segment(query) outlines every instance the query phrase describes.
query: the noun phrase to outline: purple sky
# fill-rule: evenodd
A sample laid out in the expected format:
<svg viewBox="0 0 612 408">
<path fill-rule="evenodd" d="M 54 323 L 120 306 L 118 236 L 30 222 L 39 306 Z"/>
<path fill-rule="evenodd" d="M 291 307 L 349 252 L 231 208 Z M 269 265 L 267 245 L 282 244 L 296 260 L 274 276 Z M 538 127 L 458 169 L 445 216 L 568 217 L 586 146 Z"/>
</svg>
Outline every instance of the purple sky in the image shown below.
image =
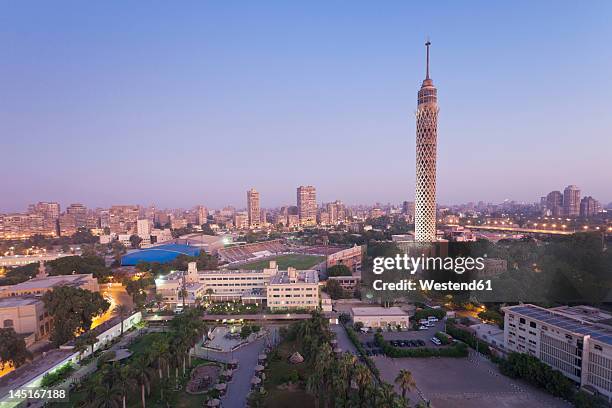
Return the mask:
<svg viewBox="0 0 612 408">
<path fill-rule="evenodd" d="M 0 132 L 2 188 L 0 211 L 22 211 L 28 203 L 43 200 L 83 203 L 92 207 L 123 203 L 156 204 L 161 207 L 244 205 L 247 188 L 259 189 L 263 208 L 295 202 L 295 188 L 302 183 L 317 186 L 319 201 L 342 200 L 347 203 L 398 202 L 413 199 L 416 92 L 424 76 L 424 40 L 428 34 L 432 41 L 432 76 L 440 95 L 438 194 L 440 203 L 513 200 L 533 202 L 550 191 L 574 184 L 606 204 L 612 200 L 612 119 L 610 98 L 612 94 L 612 2 L 594 1 L 586 7 L 578 2 L 435 2 L 348 3 L 344 2 L 218 2 L 144 3 L 111 1 L 95 4 L 78 2 L 4 3 L 0 15 Z"/>
</svg>

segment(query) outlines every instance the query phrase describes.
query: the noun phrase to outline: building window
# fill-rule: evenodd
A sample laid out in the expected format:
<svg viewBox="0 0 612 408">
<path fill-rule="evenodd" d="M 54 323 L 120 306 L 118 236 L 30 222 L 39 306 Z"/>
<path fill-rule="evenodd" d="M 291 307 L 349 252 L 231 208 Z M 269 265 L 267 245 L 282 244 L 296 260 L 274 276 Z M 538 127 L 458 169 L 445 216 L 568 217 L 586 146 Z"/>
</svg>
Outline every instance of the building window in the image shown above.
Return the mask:
<svg viewBox="0 0 612 408">
<path fill-rule="evenodd" d="M 5 328 L 10 328 L 14 327 L 14 323 L 12 319 L 6 319 L 5 321 L 4 319 L 3 326 Z"/>
</svg>

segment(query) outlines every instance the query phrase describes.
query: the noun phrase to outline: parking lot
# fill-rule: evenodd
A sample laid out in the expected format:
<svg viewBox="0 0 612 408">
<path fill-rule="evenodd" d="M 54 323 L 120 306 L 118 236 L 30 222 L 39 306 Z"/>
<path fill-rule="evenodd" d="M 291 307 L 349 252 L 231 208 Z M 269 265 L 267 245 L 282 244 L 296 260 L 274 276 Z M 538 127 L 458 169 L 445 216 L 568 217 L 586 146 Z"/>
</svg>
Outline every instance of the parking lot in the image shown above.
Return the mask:
<svg viewBox="0 0 612 408">
<path fill-rule="evenodd" d="M 478 408 L 485 407 L 510 408 L 543 407 L 555 408 L 570 407 L 571 405 L 521 381 L 513 380 L 500 374 L 496 366 L 485 358 L 471 351 L 469 358 L 401 358 L 393 359 L 382 356 L 373 357 L 384 381 L 392 384 L 400 369 L 406 369 L 411 372 L 418 388 L 409 393 L 410 400 L 415 403 L 423 399 L 431 401 L 432 406 L 439 408 Z M 401 392 L 397 385 L 396 391 Z"/>
</svg>

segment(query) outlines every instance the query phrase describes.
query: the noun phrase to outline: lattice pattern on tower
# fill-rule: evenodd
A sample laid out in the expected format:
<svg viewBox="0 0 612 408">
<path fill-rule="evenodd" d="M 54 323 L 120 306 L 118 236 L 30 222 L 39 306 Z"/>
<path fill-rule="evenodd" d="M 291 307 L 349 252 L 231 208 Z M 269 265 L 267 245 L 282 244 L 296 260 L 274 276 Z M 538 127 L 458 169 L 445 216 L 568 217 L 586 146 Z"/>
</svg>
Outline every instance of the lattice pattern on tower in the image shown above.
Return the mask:
<svg viewBox="0 0 612 408">
<path fill-rule="evenodd" d="M 415 241 L 420 242 L 434 242 L 436 238 L 436 171 L 437 149 L 437 120 L 438 114 L 437 91 L 429 77 L 429 42 L 427 42 L 427 64 L 426 77 L 418 93 L 418 106 L 416 116 L 416 181 L 415 204 Z"/>
<path fill-rule="evenodd" d="M 421 242 L 434 242 L 436 238 L 436 169 L 437 147 L 437 122 L 438 108 L 434 105 L 424 105 L 420 106 L 417 112 L 417 126 L 416 131 L 417 135 L 416 148 L 416 183 L 415 206 L 415 240 Z"/>
</svg>

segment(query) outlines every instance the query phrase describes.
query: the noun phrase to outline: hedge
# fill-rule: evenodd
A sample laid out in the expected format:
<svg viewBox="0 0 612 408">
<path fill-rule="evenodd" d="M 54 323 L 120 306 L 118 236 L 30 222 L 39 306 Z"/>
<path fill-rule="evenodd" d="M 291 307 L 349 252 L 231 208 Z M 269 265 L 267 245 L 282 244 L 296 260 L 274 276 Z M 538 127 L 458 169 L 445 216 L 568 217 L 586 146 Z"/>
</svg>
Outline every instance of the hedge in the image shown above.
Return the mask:
<svg viewBox="0 0 612 408">
<path fill-rule="evenodd" d="M 450 347 L 442 348 L 429 348 L 425 347 L 417 348 L 397 348 L 388 343 L 380 333 L 375 333 L 375 342 L 383 351 L 385 355 L 392 358 L 411 357 L 448 357 L 459 358 L 468 356 L 468 348 L 464 343 L 458 342 Z"/>
<path fill-rule="evenodd" d="M 467 331 L 463 330 L 448 322 L 447 323 L 446 328 L 446 332 L 456 339 L 461 340 L 472 348 L 477 349 L 481 353 L 488 356 L 492 354 L 488 344 L 485 342 L 476 338 L 473 334 Z"/>
<path fill-rule="evenodd" d="M 443 345 L 447 345 L 451 343 L 449 336 L 442 332 L 437 332 L 435 335 L 435 336 Z"/>
<path fill-rule="evenodd" d="M 380 373 L 374 362 L 372 360 L 366 353 L 354 330 L 346 325 L 343 325 L 348 337 L 361 355 L 365 363 L 375 376 L 379 379 L 380 377 Z"/>
</svg>

